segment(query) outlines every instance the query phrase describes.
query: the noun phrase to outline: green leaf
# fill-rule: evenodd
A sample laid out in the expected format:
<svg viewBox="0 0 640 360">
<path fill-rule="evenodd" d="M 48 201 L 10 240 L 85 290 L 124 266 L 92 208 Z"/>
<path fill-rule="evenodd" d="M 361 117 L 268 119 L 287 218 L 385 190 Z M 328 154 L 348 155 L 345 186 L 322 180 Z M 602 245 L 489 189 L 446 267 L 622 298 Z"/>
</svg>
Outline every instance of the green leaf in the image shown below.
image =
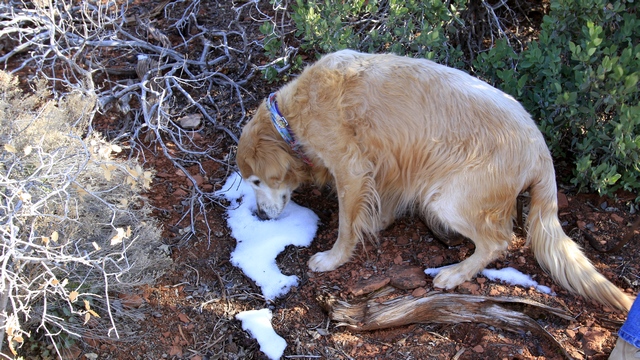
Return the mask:
<svg viewBox="0 0 640 360">
<path fill-rule="evenodd" d="M 637 85 L 638 81 L 638 75 L 637 73 L 633 73 L 625 78 L 625 88 L 628 89 L 633 88 Z"/>
</svg>

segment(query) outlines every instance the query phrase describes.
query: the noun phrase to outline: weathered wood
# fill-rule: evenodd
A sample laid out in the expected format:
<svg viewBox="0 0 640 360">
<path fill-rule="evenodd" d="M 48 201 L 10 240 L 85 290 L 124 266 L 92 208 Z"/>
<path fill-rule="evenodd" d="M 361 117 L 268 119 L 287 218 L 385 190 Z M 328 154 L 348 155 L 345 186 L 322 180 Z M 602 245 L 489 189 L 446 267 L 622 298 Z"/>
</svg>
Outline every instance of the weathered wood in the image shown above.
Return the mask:
<svg viewBox="0 0 640 360">
<path fill-rule="evenodd" d="M 372 294 L 361 301 L 350 303 L 338 299 L 327 293 L 318 296 L 318 300 L 328 313 L 331 320 L 338 322 L 337 326 L 343 326 L 355 331 L 364 331 L 381 329 L 406 325 L 416 323 L 445 323 L 454 324 L 466 322 L 473 322 L 482 323 L 509 331 L 519 333 L 529 331 L 552 341 L 567 359 L 571 359 L 567 352 L 555 338 L 527 314 L 551 314 L 566 320 L 573 320 L 569 313 L 561 309 L 551 307 L 528 299 L 500 297 L 492 297 L 436 292 L 429 293 L 424 297 L 416 298 L 410 295 L 398 297 L 380 303 L 379 298 L 389 295 L 394 288 L 386 287 Z"/>
</svg>

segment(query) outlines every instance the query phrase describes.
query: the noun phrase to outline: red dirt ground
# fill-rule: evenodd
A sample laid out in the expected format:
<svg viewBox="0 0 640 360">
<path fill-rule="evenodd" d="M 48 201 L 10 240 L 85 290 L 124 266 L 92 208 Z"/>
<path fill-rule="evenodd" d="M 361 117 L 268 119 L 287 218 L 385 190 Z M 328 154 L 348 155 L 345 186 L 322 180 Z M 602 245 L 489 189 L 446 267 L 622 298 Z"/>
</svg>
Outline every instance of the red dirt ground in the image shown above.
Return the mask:
<svg viewBox="0 0 640 360">
<path fill-rule="evenodd" d="M 341 299 L 350 300 L 355 298 L 352 292 L 357 281 L 385 274 L 394 266 L 435 267 L 460 261 L 473 253 L 473 244 L 467 243 L 450 248 L 435 240 L 420 220 L 405 217 L 380 234 L 380 247 L 369 243 L 364 250 L 360 247 L 353 260 L 335 271 L 324 273 L 309 273 L 306 263 L 313 253 L 330 248 L 337 234 L 337 201 L 330 189 L 302 188 L 294 194 L 293 201 L 314 210 L 322 220 L 311 248 L 288 247 L 277 259 L 284 274 L 296 274 L 300 279 L 300 285 L 283 298 L 268 304 L 261 298 L 259 288 L 228 262 L 234 243 L 225 224 L 224 207 L 212 203 L 206 214 L 214 235 L 209 241 L 203 236 L 178 243 L 173 225 L 181 215 L 182 203 L 191 186 L 190 181 L 160 156 L 150 164 L 158 173 L 149 196 L 158 217 L 166 219 L 166 243 L 172 245 L 174 266 L 156 285 L 142 288 L 124 297 L 135 301 L 148 314 L 139 325 L 138 335 L 130 341 L 94 344 L 95 348 L 86 347 L 82 351 L 99 353 L 100 358 L 123 359 L 262 359 L 257 343 L 248 336 L 233 317 L 238 311 L 268 307 L 274 312 L 273 327 L 289 343 L 284 358 L 363 359 L 548 359 L 562 358 L 557 349 L 545 339 L 526 333 L 512 333 L 479 323 L 464 323 L 452 325 L 422 324 L 369 332 L 355 333 L 331 323 L 315 298 L 320 291 L 327 291 Z M 557 296 L 544 295 L 531 289 L 501 284 L 479 277 L 451 291 L 456 293 L 524 297 L 567 310 L 576 318 L 571 322 L 551 317 L 536 320 L 559 341 L 571 356 L 577 359 L 606 359 L 616 340 L 616 332 L 625 318 L 621 313 L 568 293 L 553 282 L 538 266 L 530 250 L 521 238 L 516 237 L 507 254 L 490 266 L 498 268 L 510 266 L 532 276 L 541 284 L 551 287 Z M 566 232 L 585 248 L 586 253 L 602 273 L 630 294 L 638 294 L 640 247 L 635 238 L 616 254 L 599 254 L 585 241 L 584 234 L 589 233 L 608 249 L 620 240 L 634 218 L 628 210 L 635 195 L 620 193 L 617 201 L 587 194 L 575 194 L 569 189 L 561 197 L 560 217 Z M 214 163 L 204 165 L 207 171 L 200 186 L 208 191 L 220 188 L 227 170 Z M 433 290 L 430 277 L 424 277 L 425 285 L 396 292 L 420 296 Z"/>
<path fill-rule="evenodd" d="M 157 173 L 148 196 L 165 227 L 163 243 L 171 248 L 174 265 L 155 285 L 142 287 L 132 294 L 120 294 L 123 301 L 144 312 L 144 319 L 131 328 L 133 336 L 117 341 L 88 341 L 68 350 L 69 359 L 134 359 L 266 359 L 255 342 L 233 317 L 240 311 L 267 307 L 273 310 L 273 329 L 289 343 L 283 358 L 295 359 L 561 359 L 560 352 L 548 340 L 529 333 L 513 333 L 479 323 L 441 324 L 418 324 L 383 330 L 358 333 L 334 326 L 316 299 L 316 295 L 323 290 L 348 301 L 356 298 L 352 291 L 359 280 L 385 275 L 392 266 L 434 267 L 458 262 L 473 253 L 473 244 L 466 242 L 450 249 L 433 238 L 427 228 L 416 218 L 403 218 L 379 235 L 380 247 L 368 243 L 365 249 L 359 247 L 352 261 L 330 273 L 309 273 L 306 263 L 312 254 L 331 248 L 337 234 L 337 200 L 330 190 L 305 187 L 295 193 L 292 200 L 315 211 L 321 220 L 316 238 L 310 248 L 289 247 L 276 259 L 284 274 L 297 274 L 301 284 L 284 297 L 268 303 L 261 297 L 259 288 L 228 262 L 235 243 L 225 222 L 225 209 L 219 204 L 209 203 L 206 215 L 212 236 L 207 239 L 203 218 L 196 219 L 198 235 L 182 242 L 180 229 L 187 224 L 177 222 L 182 216 L 193 184 L 166 159 L 160 156 L 147 156 L 147 166 Z M 515 238 L 507 254 L 489 266 L 497 268 L 510 266 L 534 277 L 537 282 L 552 288 L 556 296 L 545 295 L 528 288 L 509 286 L 478 277 L 449 292 L 480 295 L 524 297 L 567 310 L 575 317 L 571 322 L 548 316 L 536 319 L 575 359 L 606 359 L 616 340 L 616 333 L 625 317 L 619 312 L 570 294 L 555 284 L 537 264 L 532 253 L 521 238 Z M 637 294 L 640 287 L 640 245 L 636 237 L 615 254 L 597 253 L 585 240 L 586 232 L 609 249 L 620 240 L 638 214 L 631 214 L 629 210 L 636 194 L 620 193 L 617 199 L 606 199 L 590 194 L 576 194 L 571 187 L 562 187 L 564 194 L 560 217 L 566 232 L 585 249 L 588 256 L 605 276 L 630 294 Z M 204 174 L 195 167 L 187 169 L 199 179 L 197 186 L 208 193 L 219 189 L 230 169 L 213 161 L 203 161 Z M 233 144 L 222 134 L 205 129 L 192 134 L 196 144 L 220 142 L 220 159 L 233 152 Z M 262 98 L 278 86 L 259 82 L 247 88 L 254 100 Z M 395 292 L 419 296 L 433 290 L 432 278 L 424 277 L 424 285 Z M 96 128 L 111 126 L 108 114 L 95 123 Z M 246 105 L 255 108 L 258 102 L 248 100 Z"/>
</svg>

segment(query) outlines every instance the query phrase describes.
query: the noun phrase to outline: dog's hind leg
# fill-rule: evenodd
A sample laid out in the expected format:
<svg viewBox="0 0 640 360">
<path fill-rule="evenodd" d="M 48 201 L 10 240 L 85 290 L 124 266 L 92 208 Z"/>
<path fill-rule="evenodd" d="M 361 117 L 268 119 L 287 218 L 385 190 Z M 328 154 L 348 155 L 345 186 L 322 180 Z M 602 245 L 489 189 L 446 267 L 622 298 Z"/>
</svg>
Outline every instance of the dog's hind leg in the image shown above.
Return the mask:
<svg viewBox="0 0 640 360">
<path fill-rule="evenodd" d="M 339 230 L 338 237 L 332 249 L 317 253 L 309 259 L 309 268 L 313 271 L 332 271 L 349 260 L 358 242 L 362 241 L 365 233 L 373 234 L 382 226 L 379 212 L 380 206 L 380 200 L 375 190 L 374 181 L 369 175 L 357 177 L 353 176 L 348 179 L 336 179 L 336 188 L 339 201 Z"/>
<path fill-rule="evenodd" d="M 470 257 L 459 263 L 442 269 L 433 281 L 434 286 L 440 288 L 451 289 L 472 278 L 486 267 L 490 263 L 499 257 L 508 247 L 508 240 L 498 240 L 494 239 L 488 240 L 483 240 L 475 242 L 476 246 L 475 252 Z"/>
<path fill-rule="evenodd" d="M 439 220 L 446 224 L 448 228 L 468 238 L 474 242 L 476 248 L 474 253 L 468 258 L 457 264 L 442 269 L 433 282 L 434 286 L 441 288 L 450 289 L 470 279 L 499 257 L 508 247 L 511 237 L 512 229 L 511 210 L 509 202 L 498 203 L 493 207 L 488 206 L 485 201 L 476 203 L 484 203 L 482 208 L 474 206 L 468 202 L 457 202 L 453 199 L 443 199 L 430 205 L 430 212 L 437 215 Z"/>
</svg>

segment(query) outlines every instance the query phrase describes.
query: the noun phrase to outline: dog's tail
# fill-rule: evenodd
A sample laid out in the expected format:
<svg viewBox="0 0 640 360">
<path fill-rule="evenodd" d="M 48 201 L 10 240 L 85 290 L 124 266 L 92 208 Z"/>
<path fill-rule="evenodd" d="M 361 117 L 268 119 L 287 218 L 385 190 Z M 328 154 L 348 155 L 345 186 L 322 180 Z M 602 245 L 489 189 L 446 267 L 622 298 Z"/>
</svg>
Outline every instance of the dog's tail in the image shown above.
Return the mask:
<svg viewBox="0 0 640 360">
<path fill-rule="evenodd" d="M 555 281 L 568 290 L 607 305 L 626 311 L 630 309 L 632 302 L 630 297 L 599 273 L 577 244 L 565 234 L 560 224 L 558 216 L 557 194 L 554 171 L 551 164 L 551 170 L 541 172 L 542 176 L 530 187 L 531 203 L 528 218 L 528 242 L 530 242 L 534 253 L 540 265 L 553 277 Z"/>
</svg>

